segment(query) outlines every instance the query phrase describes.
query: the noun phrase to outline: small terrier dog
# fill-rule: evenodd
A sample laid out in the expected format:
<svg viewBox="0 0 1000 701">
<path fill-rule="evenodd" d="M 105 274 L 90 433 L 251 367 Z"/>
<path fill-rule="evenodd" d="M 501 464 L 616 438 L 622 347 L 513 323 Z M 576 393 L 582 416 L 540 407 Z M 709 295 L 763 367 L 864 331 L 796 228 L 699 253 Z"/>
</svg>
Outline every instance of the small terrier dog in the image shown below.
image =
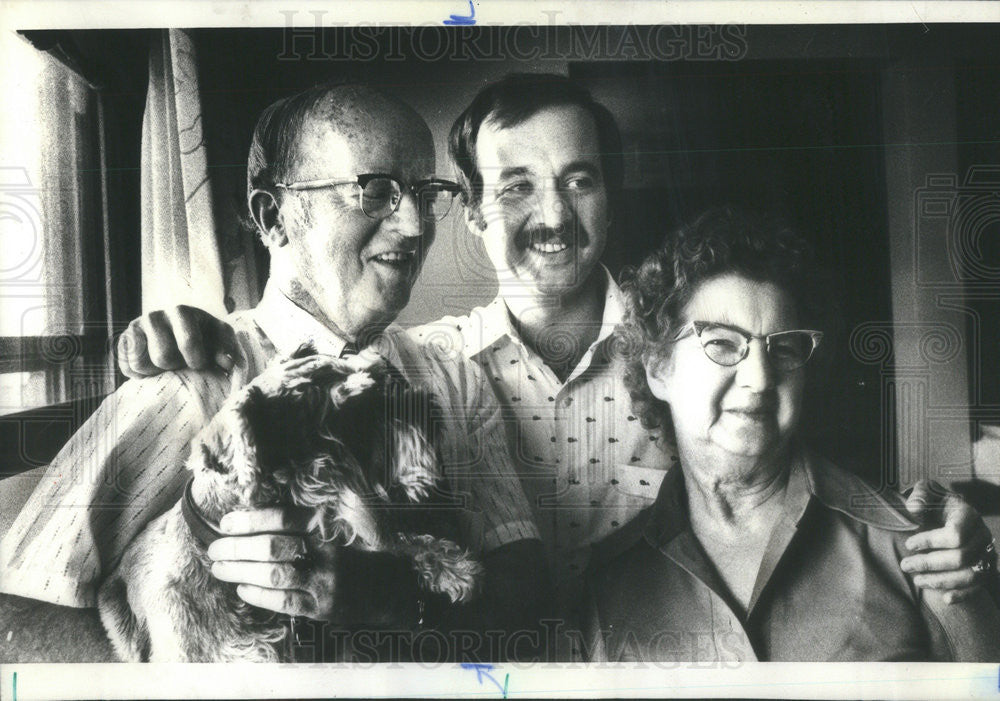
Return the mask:
<svg viewBox="0 0 1000 701">
<path fill-rule="evenodd" d="M 368 551 L 390 552 L 409 560 L 424 591 L 445 595 L 454 604 L 473 598 L 483 569 L 454 539 L 456 515 L 453 509 L 433 508 L 443 486 L 433 425 L 441 414 L 429 393 L 414 388 L 381 360 L 365 368 L 328 356 L 316 355 L 306 346 L 287 362 L 270 366 L 263 374 L 228 398 L 212 421 L 194 439 L 187 467 L 193 473 L 180 503 L 148 525 L 131 544 L 99 592 L 99 613 L 118 655 L 125 661 L 207 662 L 278 661 L 287 658 L 287 627 L 278 615 L 246 604 L 237 596 L 234 585 L 213 578 L 206 548 L 217 532 L 212 523 L 233 510 L 292 505 L 312 509 L 309 536 Z"/>
</svg>

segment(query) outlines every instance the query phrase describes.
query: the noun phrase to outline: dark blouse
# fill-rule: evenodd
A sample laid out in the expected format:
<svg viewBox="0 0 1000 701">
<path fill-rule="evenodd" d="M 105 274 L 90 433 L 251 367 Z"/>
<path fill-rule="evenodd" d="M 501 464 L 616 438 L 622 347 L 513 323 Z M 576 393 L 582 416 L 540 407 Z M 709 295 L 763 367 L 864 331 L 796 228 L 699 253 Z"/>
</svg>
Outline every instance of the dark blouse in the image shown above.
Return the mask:
<svg viewBox="0 0 1000 701">
<path fill-rule="evenodd" d="M 964 602 L 947 605 L 936 592 L 920 592 L 899 566 L 904 540 L 919 527 L 907 517 L 897 494 L 877 491 L 857 477 L 824 460 L 803 453 L 793 462 L 782 516 L 771 534 L 745 615 L 740 612 L 690 528 L 682 470 L 676 466 L 667 474 L 654 505 L 599 547 L 588 575 L 589 597 L 583 649 L 577 651 L 580 658 L 592 660 L 685 662 L 939 660 L 1000 661 L 1000 611 L 985 591 Z"/>
</svg>

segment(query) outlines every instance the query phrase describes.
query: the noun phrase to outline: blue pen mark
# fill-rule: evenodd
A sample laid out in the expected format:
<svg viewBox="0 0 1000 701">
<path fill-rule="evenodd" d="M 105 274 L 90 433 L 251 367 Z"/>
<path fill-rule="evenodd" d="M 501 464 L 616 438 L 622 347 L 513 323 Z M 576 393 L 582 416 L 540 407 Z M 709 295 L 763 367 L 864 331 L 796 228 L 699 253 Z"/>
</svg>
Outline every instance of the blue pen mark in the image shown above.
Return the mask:
<svg viewBox="0 0 1000 701">
<path fill-rule="evenodd" d="M 17 672 L 13 672 L 13 691 L 12 695 L 13 701 L 16 701 L 17 697 Z"/>
<path fill-rule="evenodd" d="M 470 14 L 466 16 L 462 15 L 451 14 L 449 19 L 444 20 L 442 24 L 449 26 L 470 26 L 476 24 L 475 15 L 475 8 L 472 0 L 469 0 L 469 4 Z"/>
<path fill-rule="evenodd" d="M 482 686 L 484 677 L 494 683 L 503 696 L 503 698 L 507 698 L 509 685 L 509 673 L 505 675 L 505 680 L 502 686 L 490 673 L 494 668 L 492 664 L 470 663 L 462 663 L 461 666 L 464 669 L 475 670 L 477 675 L 477 680 Z"/>
</svg>

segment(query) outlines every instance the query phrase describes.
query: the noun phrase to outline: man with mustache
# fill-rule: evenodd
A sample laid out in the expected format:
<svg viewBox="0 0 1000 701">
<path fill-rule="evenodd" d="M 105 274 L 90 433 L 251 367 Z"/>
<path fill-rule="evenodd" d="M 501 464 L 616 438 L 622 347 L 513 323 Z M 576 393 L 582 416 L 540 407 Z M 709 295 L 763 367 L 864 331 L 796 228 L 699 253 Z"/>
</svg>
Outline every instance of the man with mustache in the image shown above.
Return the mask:
<svg viewBox="0 0 1000 701">
<path fill-rule="evenodd" d="M 497 394 L 508 426 L 509 449 L 536 519 L 562 602 L 577 600 L 579 577 L 589 560 L 592 545 L 610 536 L 654 500 L 663 474 L 676 457 L 658 434 L 645 430 L 631 413 L 612 334 L 622 317 L 621 291 L 600 261 L 613 221 L 614 203 L 622 184 L 621 140 L 613 118 L 588 92 L 562 75 L 516 74 L 484 87 L 458 119 L 450 133 L 449 150 L 458 168 L 468 230 L 482 240 L 499 281 L 499 295 L 489 305 L 412 330 L 411 335 L 424 342 L 459 336 L 464 355 L 478 363 Z M 123 373 L 139 376 L 186 364 L 202 368 L 215 353 L 227 366 L 233 353 L 226 327 L 199 310 L 181 307 L 135 320 L 123 340 L 132 351 L 118 355 Z M 990 539 L 988 530 L 972 509 L 951 494 L 943 499 L 944 525 L 913 537 L 909 544 L 919 553 L 904 560 L 922 586 L 950 589 L 959 597 L 977 585 L 971 566 Z M 934 505 L 936 490 L 927 482 L 919 483 L 907 504 L 917 515 Z"/>
</svg>

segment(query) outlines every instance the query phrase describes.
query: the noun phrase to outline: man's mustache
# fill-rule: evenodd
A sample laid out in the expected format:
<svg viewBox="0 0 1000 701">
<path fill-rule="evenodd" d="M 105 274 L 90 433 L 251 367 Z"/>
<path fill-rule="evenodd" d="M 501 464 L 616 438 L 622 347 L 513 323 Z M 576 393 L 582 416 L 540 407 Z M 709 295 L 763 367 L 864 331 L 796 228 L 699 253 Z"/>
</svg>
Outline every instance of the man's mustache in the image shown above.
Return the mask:
<svg viewBox="0 0 1000 701">
<path fill-rule="evenodd" d="M 557 240 L 571 246 L 584 246 L 590 239 L 586 229 L 574 219 L 556 227 L 542 226 L 525 227 L 518 231 L 515 238 L 515 243 L 518 248 L 526 248 L 533 243 L 542 243 Z"/>
</svg>

